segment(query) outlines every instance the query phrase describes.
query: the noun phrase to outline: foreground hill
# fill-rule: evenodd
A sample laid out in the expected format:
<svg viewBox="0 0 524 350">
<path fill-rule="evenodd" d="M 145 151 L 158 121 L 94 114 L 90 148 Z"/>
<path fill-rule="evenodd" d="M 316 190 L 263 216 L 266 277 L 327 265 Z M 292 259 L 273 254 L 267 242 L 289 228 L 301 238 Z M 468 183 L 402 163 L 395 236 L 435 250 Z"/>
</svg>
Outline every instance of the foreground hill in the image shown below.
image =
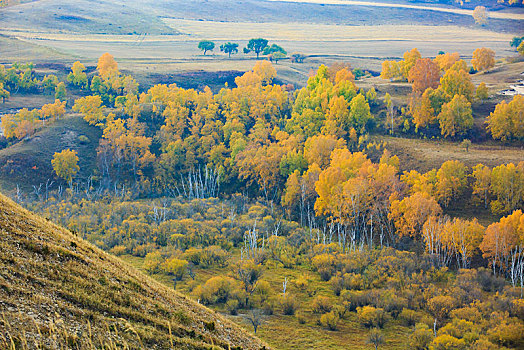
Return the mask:
<svg viewBox="0 0 524 350">
<path fill-rule="evenodd" d="M 0 193 L 0 309 L 4 311 L 0 323 L 0 348 L 33 348 L 37 343 L 37 348 L 73 348 L 77 349 L 106 348 L 145 348 L 208 349 L 213 346 L 221 348 L 264 349 L 263 343 L 215 313 L 175 292 L 142 274 L 115 257 L 107 254 L 64 229 L 23 209 Z"/>
</svg>

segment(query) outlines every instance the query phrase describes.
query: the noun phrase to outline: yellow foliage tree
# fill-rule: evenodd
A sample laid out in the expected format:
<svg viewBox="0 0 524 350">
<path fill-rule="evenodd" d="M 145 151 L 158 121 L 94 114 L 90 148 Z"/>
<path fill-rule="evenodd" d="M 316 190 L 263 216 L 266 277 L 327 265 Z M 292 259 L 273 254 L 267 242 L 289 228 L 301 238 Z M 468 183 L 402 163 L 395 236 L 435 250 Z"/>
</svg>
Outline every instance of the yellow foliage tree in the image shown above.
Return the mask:
<svg viewBox="0 0 524 350">
<path fill-rule="evenodd" d="M 437 216 L 441 214 L 442 210 L 438 203 L 429 194 L 421 192 L 416 192 L 416 193 L 401 200 L 392 200 L 390 212 L 388 216 L 394 223 L 399 236 L 410 236 L 416 238 L 420 238 L 421 236 L 422 228 L 427 219 L 432 216 Z"/>
<path fill-rule="evenodd" d="M 524 95 L 515 95 L 513 99 L 508 104 L 504 100 L 496 106 L 495 111 L 492 112 L 488 118 L 488 129 L 491 133 L 494 139 L 499 139 L 503 141 L 506 141 L 514 139 L 519 140 L 524 140 Z"/>
<path fill-rule="evenodd" d="M 463 193 L 467 187 L 467 167 L 462 162 L 455 160 L 444 162 L 437 173 L 437 195 L 439 200 L 444 206 L 448 206 L 451 201 L 458 198 Z"/>
<path fill-rule="evenodd" d="M 105 119 L 103 112 L 102 100 L 101 100 L 100 96 L 89 96 L 81 98 L 76 100 L 74 105 L 73 110 L 84 115 L 84 119 L 91 125 L 98 125 L 102 123 Z"/>
<path fill-rule="evenodd" d="M 475 70 L 480 71 L 486 70 L 492 68 L 495 64 L 495 51 L 484 47 L 476 49 L 473 53 L 473 56 L 471 61 L 472 65 Z"/>
<path fill-rule="evenodd" d="M 473 119 L 471 105 L 467 98 L 461 95 L 455 95 L 451 101 L 443 105 L 440 113 L 437 117 L 440 125 L 441 133 L 444 137 L 454 137 L 462 134 L 469 130 L 473 125 L 474 120 Z"/>
<path fill-rule="evenodd" d="M 55 153 L 51 162 L 56 175 L 64 180 L 72 187 L 72 181 L 74 176 L 80 170 L 78 163 L 79 159 L 75 150 L 66 149 L 62 151 Z"/>
<path fill-rule="evenodd" d="M 112 55 L 108 53 L 104 53 L 98 60 L 97 69 L 100 76 L 102 78 L 105 80 L 109 80 L 119 75 L 118 67 L 117 63 Z"/>
<path fill-rule="evenodd" d="M 440 78 L 440 72 L 438 64 L 429 58 L 422 58 L 417 60 L 414 66 L 410 70 L 408 74 L 408 81 L 413 83 L 412 88 L 413 92 L 423 93 L 426 89 L 430 88 L 434 89 L 438 87 Z"/>
<path fill-rule="evenodd" d="M 453 53 L 446 53 L 438 55 L 435 59 L 436 62 L 439 66 L 440 70 L 445 71 L 446 71 L 452 67 L 456 62 L 460 60 L 460 54 L 457 52 Z"/>
</svg>

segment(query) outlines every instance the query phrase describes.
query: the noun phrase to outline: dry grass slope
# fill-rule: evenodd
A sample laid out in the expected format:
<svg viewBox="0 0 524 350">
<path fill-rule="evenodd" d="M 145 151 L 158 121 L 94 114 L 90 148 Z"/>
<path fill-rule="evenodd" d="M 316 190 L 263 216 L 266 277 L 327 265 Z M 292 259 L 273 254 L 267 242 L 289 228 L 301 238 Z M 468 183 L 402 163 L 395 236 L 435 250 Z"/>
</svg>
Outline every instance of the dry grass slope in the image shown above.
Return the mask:
<svg viewBox="0 0 524 350">
<path fill-rule="evenodd" d="M 264 343 L 214 312 L 186 298 L 144 275 L 120 260 L 104 252 L 64 229 L 27 211 L 0 193 L 0 318 L 0 349 L 60 348 L 81 349 L 168 349 L 262 349 L 268 347 Z"/>
</svg>

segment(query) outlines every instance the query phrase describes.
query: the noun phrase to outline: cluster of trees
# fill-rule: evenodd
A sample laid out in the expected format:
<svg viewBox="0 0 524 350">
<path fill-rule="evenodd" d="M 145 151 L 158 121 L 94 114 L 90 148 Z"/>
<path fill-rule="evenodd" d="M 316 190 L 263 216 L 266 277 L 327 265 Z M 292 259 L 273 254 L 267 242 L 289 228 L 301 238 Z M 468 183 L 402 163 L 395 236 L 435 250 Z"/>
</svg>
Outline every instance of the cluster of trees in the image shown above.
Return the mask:
<svg viewBox="0 0 524 350">
<path fill-rule="evenodd" d="M 139 95 L 127 90 L 127 95 L 115 97 L 114 108 L 110 108 L 103 96 L 97 94 L 76 100 L 72 110 L 82 114 L 87 123 L 98 126 L 104 131 L 98 148 L 99 176 L 113 184 L 129 179 L 149 192 L 166 193 L 177 191 L 181 183 L 179 174 L 186 174 L 192 169 L 207 167 L 217 170 L 225 187 L 230 189 L 244 183 L 257 195 L 262 194 L 268 199 L 278 199 L 288 177 L 296 171 L 302 173 L 311 164 L 325 162 L 333 146 L 319 155 L 314 154 L 323 143 L 349 144 L 353 150 L 365 146 L 367 131 L 373 127 L 373 117 L 369 109 L 376 101 L 376 92 L 359 90 L 354 81 L 354 77 L 349 66 L 320 67 L 316 75 L 310 78 L 306 87 L 292 95 L 289 87 L 271 84 L 277 73 L 269 61 L 259 61 L 253 69 L 235 80 L 237 88 L 224 88 L 215 95 L 207 87 L 204 91 L 186 90 L 173 85 L 157 85 Z M 110 65 L 112 71 L 104 73 L 99 62 L 98 71 L 106 83 L 113 79 L 120 81 L 117 65 Z M 69 80 L 86 83 L 85 76 L 81 74 L 82 69 L 74 69 Z"/>
<path fill-rule="evenodd" d="M 243 50 L 244 54 L 255 53 L 258 59 L 261 54 L 267 57 L 271 61 L 275 61 L 275 63 L 282 59 L 287 58 L 287 51 L 280 46 L 274 43 L 270 45 L 267 39 L 261 38 L 254 38 L 249 40 L 247 45 Z M 238 52 L 239 43 L 226 42 L 220 46 L 220 51 L 225 53 L 230 57 Z M 198 43 L 198 48 L 203 51 L 204 55 L 209 51 L 213 51 L 215 48 L 215 42 L 208 40 L 203 40 Z M 298 53 L 294 53 L 290 55 L 293 62 L 301 63 L 304 59 L 305 55 Z"/>
<path fill-rule="evenodd" d="M 4 136 L 9 139 L 22 139 L 26 137 L 31 136 L 40 128 L 53 122 L 63 117 L 66 111 L 66 101 L 62 102 L 57 98 L 54 103 L 45 105 L 39 109 L 37 108 L 30 110 L 26 108 L 21 109 L 18 113 L 12 114 L 4 114 L 1 119 L 3 132 Z"/>
<path fill-rule="evenodd" d="M 32 92 L 55 95 L 55 98 L 65 102 L 66 91 L 66 87 L 64 83 L 59 81 L 59 79 L 54 75 L 46 75 L 40 79 L 35 76 L 33 63 L 22 64 L 18 63 L 13 63 L 10 68 L 6 68 L 4 65 L 0 65 L 0 97 L 3 101 L 3 104 L 9 98 L 12 93 L 21 91 L 24 92 Z"/>
<path fill-rule="evenodd" d="M 412 94 L 408 107 L 402 110 L 402 116 L 404 120 L 404 130 L 408 130 L 412 124 L 415 128 L 415 132 L 421 132 L 427 136 L 435 135 L 434 129 L 437 128 L 442 136 L 456 139 L 465 137 L 474 124 L 471 104 L 476 100 L 481 101 L 488 99 L 488 90 L 485 84 L 481 83 L 476 87 L 471 81 L 468 67 L 465 61 L 461 60 L 458 53 L 441 53 L 434 59 L 422 58 L 418 50 L 414 49 L 405 53 L 403 61 L 384 61 L 381 77 L 385 79 L 398 80 L 406 80 L 412 83 Z M 524 99 L 518 94 L 509 104 L 504 101 L 497 105 L 495 110 L 487 119 L 488 124 L 487 129 L 494 139 L 499 139 L 504 141 L 517 140 L 523 140 L 524 130 L 521 116 L 524 110 Z M 495 65 L 495 53 L 491 50 L 484 47 L 474 50 L 471 62 L 474 70 L 487 70 Z M 391 130 L 395 124 L 393 110 L 390 111 L 391 100 L 387 95 L 386 101 L 391 120 Z"/>
</svg>

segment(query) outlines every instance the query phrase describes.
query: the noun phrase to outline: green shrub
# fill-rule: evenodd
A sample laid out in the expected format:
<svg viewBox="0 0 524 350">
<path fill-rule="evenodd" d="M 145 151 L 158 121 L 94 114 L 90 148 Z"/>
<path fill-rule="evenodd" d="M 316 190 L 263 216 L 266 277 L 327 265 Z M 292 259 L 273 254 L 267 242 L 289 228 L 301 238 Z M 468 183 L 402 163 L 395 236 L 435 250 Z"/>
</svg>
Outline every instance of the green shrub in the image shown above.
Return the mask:
<svg viewBox="0 0 524 350">
<path fill-rule="evenodd" d="M 399 317 L 403 322 L 406 326 L 411 327 L 415 325 L 420 322 L 422 315 L 418 312 L 410 309 L 404 308 L 399 315 Z"/>
<path fill-rule="evenodd" d="M 88 137 L 84 135 L 80 135 L 79 137 L 78 135 L 78 140 L 80 144 L 86 144 L 90 142 L 90 141 Z"/>
<path fill-rule="evenodd" d="M 282 312 L 285 315 L 294 315 L 296 312 L 299 306 L 298 301 L 292 296 L 288 294 L 284 295 L 286 296 L 282 296 L 280 303 L 281 304 Z"/>
<path fill-rule="evenodd" d="M 170 275 L 173 275 L 176 279 L 177 280 L 182 280 L 183 277 L 187 270 L 188 262 L 185 260 L 183 260 L 173 257 L 164 262 L 162 265 L 162 270 L 166 273 Z"/>
<path fill-rule="evenodd" d="M 387 320 L 387 313 L 381 308 L 377 308 L 370 306 L 366 306 L 357 308 L 357 313 L 360 321 L 364 326 L 369 327 L 377 327 L 382 328 Z"/>
<path fill-rule="evenodd" d="M 429 329 L 427 325 L 423 323 L 418 323 L 409 338 L 409 348 L 416 350 L 426 350 L 434 337 L 433 331 Z"/>
<path fill-rule="evenodd" d="M 336 313 L 331 311 L 322 315 L 320 318 L 320 322 L 322 326 L 326 327 L 331 330 L 337 330 L 337 328 L 340 318 Z"/>
<path fill-rule="evenodd" d="M 330 298 L 323 296 L 318 296 L 313 300 L 312 305 L 312 311 L 318 314 L 323 314 L 331 311 L 332 307 L 332 303 Z"/>
</svg>

